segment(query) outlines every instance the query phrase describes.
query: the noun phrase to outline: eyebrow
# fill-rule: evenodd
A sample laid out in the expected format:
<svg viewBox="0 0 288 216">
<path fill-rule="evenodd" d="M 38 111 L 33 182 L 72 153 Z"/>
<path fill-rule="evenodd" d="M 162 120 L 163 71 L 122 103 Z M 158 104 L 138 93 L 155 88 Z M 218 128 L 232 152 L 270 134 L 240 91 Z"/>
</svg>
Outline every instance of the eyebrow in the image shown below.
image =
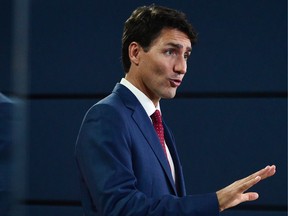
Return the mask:
<svg viewBox="0 0 288 216">
<path fill-rule="evenodd" d="M 183 45 L 171 42 L 166 44 L 173 47 L 174 47 L 178 49 L 183 49 L 184 46 Z M 186 51 L 191 52 L 192 52 L 192 47 L 187 47 Z"/>
</svg>

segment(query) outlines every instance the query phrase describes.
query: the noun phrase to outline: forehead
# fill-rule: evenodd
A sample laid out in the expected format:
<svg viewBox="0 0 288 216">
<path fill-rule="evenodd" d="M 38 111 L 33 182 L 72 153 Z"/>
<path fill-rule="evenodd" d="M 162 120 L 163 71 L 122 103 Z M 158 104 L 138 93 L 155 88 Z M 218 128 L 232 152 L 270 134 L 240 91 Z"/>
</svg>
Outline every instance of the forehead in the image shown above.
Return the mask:
<svg viewBox="0 0 288 216">
<path fill-rule="evenodd" d="M 153 41 L 151 45 L 154 46 L 164 46 L 170 44 L 170 43 L 177 44 L 184 48 L 185 49 L 192 49 L 191 42 L 188 36 L 183 32 L 176 29 L 165 28 L 163 29 L 162 29 L 158 37 Z"/>
</svg>

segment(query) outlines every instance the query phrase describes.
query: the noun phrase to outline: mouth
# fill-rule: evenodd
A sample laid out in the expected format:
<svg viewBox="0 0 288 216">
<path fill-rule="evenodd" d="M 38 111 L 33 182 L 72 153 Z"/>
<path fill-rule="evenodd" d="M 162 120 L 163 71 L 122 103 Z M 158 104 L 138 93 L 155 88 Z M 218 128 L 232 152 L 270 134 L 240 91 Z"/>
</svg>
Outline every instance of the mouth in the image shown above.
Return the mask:
<svg viewBox="0 0 288 216">
<path fill-rule="evenodd" d="M 182 81 L 179 79 L 169 79 L 170 85 L 173 87 L 179 87 L 180 86 Z"/>
</svg>

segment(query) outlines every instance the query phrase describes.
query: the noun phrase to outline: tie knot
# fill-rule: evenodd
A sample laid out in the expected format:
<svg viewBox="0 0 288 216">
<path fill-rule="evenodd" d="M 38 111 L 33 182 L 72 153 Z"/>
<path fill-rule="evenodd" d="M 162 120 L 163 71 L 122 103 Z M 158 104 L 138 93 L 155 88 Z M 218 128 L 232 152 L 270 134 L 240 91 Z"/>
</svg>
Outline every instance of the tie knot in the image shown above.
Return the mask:
<svg viewBox="0 0 288 216">
<path fill-rule="evenodd" d="M 156 110 L 151 116 L 151 118 L 154 124 L 155 123 L 162 123 L 162 120 L 161 115 L 159 110 Z"/>
</svg>

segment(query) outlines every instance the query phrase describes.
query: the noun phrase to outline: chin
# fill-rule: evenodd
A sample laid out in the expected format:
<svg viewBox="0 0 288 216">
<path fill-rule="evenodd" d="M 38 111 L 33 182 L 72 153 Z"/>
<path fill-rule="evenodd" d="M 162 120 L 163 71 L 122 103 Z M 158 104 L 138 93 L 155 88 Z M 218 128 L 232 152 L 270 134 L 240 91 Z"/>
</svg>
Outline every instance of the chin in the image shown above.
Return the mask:
<svg viewBox="0 0 288 216">
<path fill-rule="evenodd" d="M 167 99 L 171 99 L 175 97 L 176 93 L 177 92 L 171 92 L 169 93 L 167 95 L 167 93 L 163 95 L 163 97 L 161 98 Z"/>
</svg>

